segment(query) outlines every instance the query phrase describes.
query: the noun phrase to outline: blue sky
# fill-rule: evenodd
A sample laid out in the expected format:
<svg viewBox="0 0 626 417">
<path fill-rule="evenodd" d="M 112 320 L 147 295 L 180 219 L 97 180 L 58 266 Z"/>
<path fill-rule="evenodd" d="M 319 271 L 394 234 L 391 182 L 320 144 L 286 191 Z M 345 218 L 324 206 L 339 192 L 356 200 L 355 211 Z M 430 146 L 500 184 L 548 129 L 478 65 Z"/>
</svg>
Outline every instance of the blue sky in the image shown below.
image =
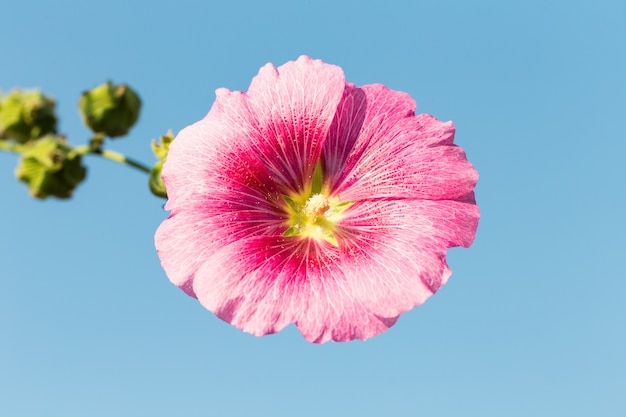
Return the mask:
<svg viewBox="0 0 626 417">
<path fill-rule="evenodd" d="M 110 147 L 148 163 L 154 162 L 148 143 L 171 128 L 176 132 L 206 115 L 217 87 L 246 90 L 252 77 L 266 61 L 278 65 L 306 54 L 343 67 L 348 80 L 357 84 L 381 83 L 413 95 L 420 111 L 456 122 L 457 140 L 481 175 L 476 192 L 483 216 L 473 248 L 449 250 L 449 263 L 454 273 L 447 285 L 424 305 L 402 316 L 391 331 L 362 343 L 309 345 L 292 326 L 278 335 L 256 338 L 223 323 L 167 281 L 154 249 L 153 233 L 165 216 L 161 201 L 148 192 L 146 175 L 107 161 L 87 157 L 88 177 L 70 201 L 35 201 L 13 177 L 16 156 L 0 152 L 0 415 L 16 417 L 141 416 L 304 416 L 325 415 L 458 417 L 626 416 L 626 276 L 623 268 L 626 202 L 623 123 L 626 115 L 626 4 L 622 1 L 398 1 L 394 2 L 270 1 L 260 2 L 62 1 L 4 1 L 0 4 L 3 32 L 0 54 L 0 89 L 39 87 L 57 100 L 60 128 L 73 144 L 84 144 L 89 135 L 76 112 L 79 93 L 108 79 L 133 85 L 144 101 L 141 119 L 128 138 L 113 141 Z"/>
</svg>

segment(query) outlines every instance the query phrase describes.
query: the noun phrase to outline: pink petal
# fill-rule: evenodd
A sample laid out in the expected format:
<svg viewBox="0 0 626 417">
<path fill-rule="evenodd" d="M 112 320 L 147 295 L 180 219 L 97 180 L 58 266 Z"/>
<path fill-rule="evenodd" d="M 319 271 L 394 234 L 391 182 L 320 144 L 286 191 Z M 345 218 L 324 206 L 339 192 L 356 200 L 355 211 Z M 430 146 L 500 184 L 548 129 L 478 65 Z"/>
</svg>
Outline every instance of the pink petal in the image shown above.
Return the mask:
<svg viewBox="0 0 626 417">
<path fill-rule="evenodd" d="M 324 156 L 333 191 L 347 201 L 372 198 L 458 199 L 473 191 L 478 175 L 466 158 L 462 149 L 453 145 L 454 127 L 451 122 L 444 123 L 428 115 L 413 116 L 414 103 L 406 94 L 390 90 L 383 86 L 373 85 L 351 90 L 340 106 L 336 121 L 331 129 L 331 133 L 340 132 L 330 136 L 324 147 Z M 345 159 L 346 147 L 351 148 L 350 157 Z M 354 130 L 359 124 L 360 130 L 356 140 Z M 367 103 L 366 111 L 361 110 L 363 100 Z"/>
<path fill-rule="evenodd" d="M 216 91 L 216 101 L 208 115 L 201 121 L 181 131 L 172 144 L 162 171 L 169 198 L 166 209 L 173 210 L 179 205 L 205 198 L 215 185 L 223 187 L 225 183 L 214 180 L 213 174 L 219 171 L 223 157 L 237 157 L 263 167 L 271 181 L 284 193 L 301 191 L 303 180 L 311 176 L 320 154 L 338 103 L 341 98 L 345 83 L 342 68 L 304 57 L 275 69 L 270 63 L 264 66 L 253 80 L 247 94 L 220 89 Z M 184 170 L 177 168 L 184 165 Z"/>
<path fill-rule="evenodd" d="M 176 137 L 170 146 L 168 156 L 164 165 L 162 175 L 168 191 L 167 209 L 172 211 L 210 199 L 214 191 L 225 188 L 223 166 L 231 164 L 233 159 L 245 170 L 245 165 L 251 163 L 255 165 L 255 170 L 267 171 L 256 155 L 250 149 L 250 143 L 258 139 L 258 134 L 253 125 L 253 118 L 248 109 L 245 94 L 222 89 L 216 91 L 217 98 L 211 110 L 204 119 L 182 130 Z M 269 178 L 269 173 L 265 172 L 264 176 Z"/>
<path fill-rule="evenodd" d="M 183 130 L 172 143 L 163 171 L 169 199 L 165 209 L 172 210 L 172 215 L 158 230 L 155 239 L 162 263 L 173 283 L 189 290 L 195 271 L 202 259 L 210 255 L 220 247 L 245 236 L 272 233 L 278 233 L 275 229 L 283 224 L 282 195 L 300 189 L 304 178 L 311 175 L 345 84 L 341 68 L 303 57 L 297 61 L 285 64 L 277 70 L 268 64 L 251 83 L 249 95 L 218 89 L 215 104 L 205 119 Z"/>
<path fill-rule="evenodd" d="M 163 266 L 172 282 L 191 294 L 192 282 L 195 272 L 204 259 L 223 246 L 244 237 L 257 235 L 282 233 L 285 217 L 280 207 L 283 203 L 280 191 L 256 153 L 246 146 L 257 134 L 246 123 L 244 98 L 242 93 L 230 93 L 223 90 L 218 93 L 216 104 L 205 119 L 181 131 L 171 145 L 169 154 L 163 169 L 163 176 L 168 192 L 169 199 L 165 209 L 173 210 L 170 218 L 163 222 L 155 236 L 155 242 Z M 230 115 L 229 122 L 223 121 Z"/>
<path fill-rule="evenodd" d="M 471 202 L 402 200 L 375 200 L 357 202 L 346 211 L 346 218 L 342 220 L 339 226 L 338 239 L 343 250 L 354 255 L 343 260 L 342 269 L 350 284 L 349 289 L 352 293 L 361 294 L 361 302 L 375 314 L 386 317 L 396 316 L 422 303 L 448 280 L 450 272 L 445 261 L 447 248 L 455 246 L 469 246 L 474 238 L 479 215 L 477 206 Z"/>
<path fill-rule="evenodd" d="M 290 323 L 295 322 L 305 338 L 312 342 L 320 343 L 330 340 L 343 341 L 368 338 L 382 332 L 395 323 L 396 318 L 378 317 L 367 310 L 345 286 L 345 279 L 341 270 L 336 263 L 339 259 L 336 248 L 325 247 L 321 248 L 311 241 L 292 238 L 257 237 L 238 241 L 220 251 L 206 261 L 196 274 L 194 289 L 200 302 L 222 319 L 245 331 L 258 335 L 262 335 L 279 331 Z"/>
<path fill-rule="evenodd" d="M 297 61 L 284 64 L 277 69 L 271 64 L 264 66 L 253 80 L 248 91 L 250 109 L 254 114 L 260 139 L 253 144 L 254 149 L 278 181 L 283 184 L 289 184 L 295 191 L 303 189 L 303 180 L 311 177 L 344 89 L 345 79 L 341 68 L 302 56 Z"/>
<path fill-rule="evenodd" d="M 224 320 L 245 331 L 258 335 L 277 332 L 290 323 L 295 323 L 307 340 L 317 342 L 365 339 L 380 333 L 393 325 L 400 314 L 422 303 L 445 283 L 451 273 L 444 260 L 447 247 L 471 244 L 478 220 L 478 209 L 470 202 L 446 201 L 439 202 L 419 201 L 374 201 L 357 203 L 348 210 L 349 214 L 341 224 L 339 234 L 340 248 L 325 243 L 277 236 L 264 236 L 238 240 L 205 259 L 194 280 L 194 290 L 203 305 Z"/>
<path fill-rule="evenodd" d="M 323 150 L 326 173 L 329 179 L 328 183 L 331 189 L 335 189 L 354 168 L 362 156 L 370 146 L 377 150 L 387 139 L 386 133 L 398 122 L 414 115 L 416 105 L 413 99 L 406 93 L 393 91 L 382 85 L 372 85 L 356 88 L 352 84 L 348 84 L 338 108 Z"/>
</svg>

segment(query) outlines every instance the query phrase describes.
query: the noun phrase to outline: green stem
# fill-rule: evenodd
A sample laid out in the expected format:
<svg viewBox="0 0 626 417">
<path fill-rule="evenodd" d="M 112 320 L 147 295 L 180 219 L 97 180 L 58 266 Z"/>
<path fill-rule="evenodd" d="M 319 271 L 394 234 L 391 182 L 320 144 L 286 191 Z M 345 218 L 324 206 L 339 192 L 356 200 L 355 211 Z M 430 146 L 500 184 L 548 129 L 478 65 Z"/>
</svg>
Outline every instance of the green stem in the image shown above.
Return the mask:
<svg viewBox="0 0 626 417">
<path fill-rule="evenodd" d="M 134 168 L 144 172 L 150 174 L 151 168 L 137 161 L 127 157 L 124 155 L 113 151 L 107 150 L 101 150 L 95 152 L 105 158 L 124 164 L 126 164 Z"/>
<path fill-rule="evenodd" d="M 20 153 L 21 151 L 21 145 L 14 143 L 2 140 L 0 140 L 0 150 L 7 151 L 7 152 Z"/>
<path fill-rule="evenodd" d="M 149 174 L 151 172 L 151 168 L 133 159 L 129 158 L 122 154 L 114 151 L 109 150 L 95 149 L 89 146 L 79 146 L 74 149 L 74 153 L 80 155 L 91 154 L 98 155 L 104 158 L 123 164 L 130 166 L 136 169 Z"/>
<path fill-rule="evenodd" d="M 150 174 L 151 168 L 133 159 L 129 158 L 122 154 L 114 151 L 109 150 L 95 149 L 87 144 L 83 146 L 79 146 L 73 149 L 73 153 L 79 155 L 94 154 L 119 163 L 124 164 L 146 173 Z M 8 141 L 0 140 L 0 151 L 4 151 L 16 153 L 22 153 L 22 145 L 14 143 Z"/>
</svg>

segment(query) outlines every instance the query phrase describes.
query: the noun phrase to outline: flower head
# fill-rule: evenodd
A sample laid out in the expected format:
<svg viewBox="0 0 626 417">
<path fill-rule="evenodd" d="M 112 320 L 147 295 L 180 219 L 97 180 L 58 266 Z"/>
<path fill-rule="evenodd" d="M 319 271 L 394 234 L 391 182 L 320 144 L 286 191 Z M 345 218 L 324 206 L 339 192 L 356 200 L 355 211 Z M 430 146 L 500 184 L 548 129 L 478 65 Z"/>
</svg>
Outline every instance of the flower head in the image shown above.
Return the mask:
<svg viewBox="0 0 626 417">
<path fill-rule="evenodd" d="M 472 193 L 478 177 L 462 150 L 453 144 L 454 126 L 428 115 L 414 115 L 415 103 L 408 95 L 379 85 L 356 86 L 346 82 L 341 68 L 304 57 L 277 68 L 267 63 L 254 78 L 247 93 L 218 89 L 216 101 L 205 118 L 181 131 L 171 145 L 162 171 L 169 199 L 165 207 L 172 213 L 157 230 L 156 245 L 162 264 L 170 280 L 220 318 L 257 336 L 276 332 L 293 322 L 309 342 L 361 340 L 378 334 L 393 325 L 400 314 L 424 302 L 445 283 L 451 273 L 445 261 L 447 247 L 471 245 L 480 215 Z"/>
</svg>

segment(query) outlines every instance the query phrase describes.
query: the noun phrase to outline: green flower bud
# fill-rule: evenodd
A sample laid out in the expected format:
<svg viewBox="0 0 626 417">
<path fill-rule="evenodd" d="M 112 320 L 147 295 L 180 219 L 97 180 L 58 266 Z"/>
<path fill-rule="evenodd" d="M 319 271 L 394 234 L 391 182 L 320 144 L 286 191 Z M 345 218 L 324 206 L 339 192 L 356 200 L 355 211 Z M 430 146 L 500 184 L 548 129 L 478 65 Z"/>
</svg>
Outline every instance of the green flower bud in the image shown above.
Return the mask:
<svg viewBox="0 0 626 417">
<path fill-rule="evenodd" d="M 152 193 L 159 197 L 167 198 L 167 195 L 164 182 L 161 177 L 162 168 L 168 153 L 170 144 L 174 138 L 171 129 L 165 136 L 161 136 L 159 144 L 154 139 L 152 142 L 152 150 L 159 160 L 152 169 L 149 178 L 149 186 Z"/>
<path fill-rule="evenodd" d="M 30 194 L 34 197 L 42 199 L 51 196 L 62 198 L 67 198 L 71 197 L 73 190 L 86 177 L 86 170 L 81 163 L 81 156 L 72 152 L 72 148 L 67 144 L 64 137 L 49 135 L 32 142 L 25 146 L 18 166 L 16 170 L 16 175 L 18 179 L 29 185 Z"/>
<path fill-rule="evenodd" d="M 83 93 L 80 98 L 78 105 L 84 124 L 90 128 L 94 133 L 100 133 L 112 138 L 126 135 L 130 129 L 135 123 L 139 116 L 141 105 L 141 101 L 137 94 L 127 85 L 116 85 L 109 82 L 107 82 Z"/>
<path fill-rule="evenodd" d="M 167 194 L 166 190 L 165 185 L 161 177 L 163 162 L 160 161 L 155 164 L 150 173 L 149 179 L 149 183 L 150 191 L 155 195 L 159 197 L 167 198 Z"/>
<path fill-rule="evenodd" d="M 0 139 L 13 139 L 20 143 L 24 143 L 30 140 L 39 138 L 47 134 L 56 133 L 56 125 L 57 121 L 54 111 L 55 103 L 53 99 L 45 96 L 38 90 L 25 91 L 17 90 L 13 90 L 8 95 L 0 97 Z"/>
</svg>

